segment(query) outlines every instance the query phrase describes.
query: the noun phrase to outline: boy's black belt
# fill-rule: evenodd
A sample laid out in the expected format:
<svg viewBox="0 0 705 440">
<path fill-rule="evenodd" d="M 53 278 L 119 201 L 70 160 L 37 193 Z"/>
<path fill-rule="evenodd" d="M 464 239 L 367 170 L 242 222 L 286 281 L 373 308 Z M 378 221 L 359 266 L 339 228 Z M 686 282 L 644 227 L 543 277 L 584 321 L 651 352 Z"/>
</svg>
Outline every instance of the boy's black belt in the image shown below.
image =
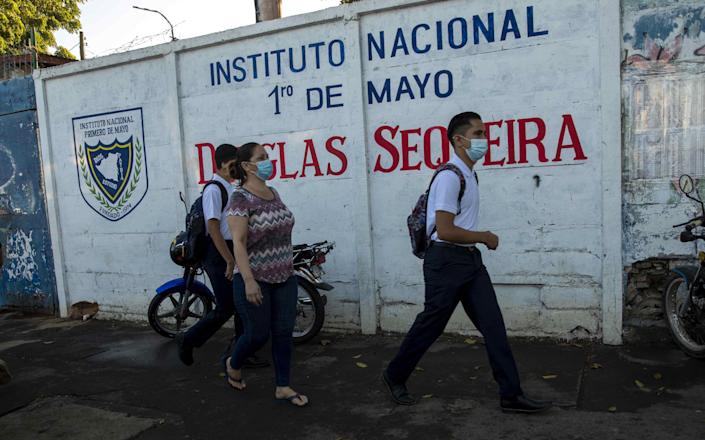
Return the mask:
<svg viewBox="0 0 705 440">
<path fill-rule="evenodd" d="M 457 244 L 445 242 L 435 241 L 431 241 L 431 246 L 435 246 L 447 248 L 458 249 L 472 251 L 476 250 L 476 246 L 475 245 L 467 246 L 462 246 Z"/>
</svg>

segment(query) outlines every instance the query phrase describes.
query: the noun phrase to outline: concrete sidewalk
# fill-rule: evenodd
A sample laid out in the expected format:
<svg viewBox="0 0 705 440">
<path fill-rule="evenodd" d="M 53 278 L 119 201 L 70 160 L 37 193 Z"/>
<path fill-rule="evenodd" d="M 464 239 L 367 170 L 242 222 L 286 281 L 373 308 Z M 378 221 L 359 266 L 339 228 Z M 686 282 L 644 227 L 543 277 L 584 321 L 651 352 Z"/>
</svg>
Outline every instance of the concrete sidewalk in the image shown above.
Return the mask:
<svg viewBox="0 0 705 440">
<path fill-rule="evenodd" d="M 693 439 L 705 437 L 705 362 L 689 359 L 668 342 L 614 347 L 586 343 L 574 344 L 516 339 L 512 343 L 527 394 L 556 400 L 561 406 L 539 416 L 505 415 L 499 411 L 497 393 L 481 340 L 445 336 L 433 346 L 410 381 L 409 390 L 425 398 L 416 407 L 399 407 L 390 401 L 379 380 L 380 371 L 399 346 L 400 337 L 327 334 L 295 349 L 292 386 L 311 397 L 312 405 L 304 410 L 273 400 L 273 368 L 247 371 L 248 391 L 238 393 L 227 386 L 217 362 L 231 335 L 225 328 L 203 348 L 195 352 L 196 364 L 187 368 L 178 361 L 173 342 L 159 336 L 142 324 L 108 321 L 68 321 L 51 318 L 0 314 L 0 358 L 8 363 L 14 379 L 0 388 L 0 439 L 209 439 L 302 439 L 313 440 L 502 438 L 513 439 Z"/>
</svg>

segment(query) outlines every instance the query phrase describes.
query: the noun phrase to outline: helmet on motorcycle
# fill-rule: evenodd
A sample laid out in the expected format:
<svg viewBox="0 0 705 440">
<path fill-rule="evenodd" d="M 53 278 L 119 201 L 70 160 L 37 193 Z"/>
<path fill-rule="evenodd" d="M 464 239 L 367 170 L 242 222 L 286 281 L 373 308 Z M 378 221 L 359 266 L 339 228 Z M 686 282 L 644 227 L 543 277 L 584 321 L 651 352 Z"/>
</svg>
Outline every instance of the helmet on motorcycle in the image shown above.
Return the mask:
<svg viewBox="0 0 705 440">
<path fill-rule="evenodd" d="M 170 256 L 173 262 L 180 266 L 187 266 L 191 264 L 193 259 L 188 245 L 188 235 L 186 231 L 181 231 L 175 238 L 171 243 L 170 248 Z"/>
</svg>

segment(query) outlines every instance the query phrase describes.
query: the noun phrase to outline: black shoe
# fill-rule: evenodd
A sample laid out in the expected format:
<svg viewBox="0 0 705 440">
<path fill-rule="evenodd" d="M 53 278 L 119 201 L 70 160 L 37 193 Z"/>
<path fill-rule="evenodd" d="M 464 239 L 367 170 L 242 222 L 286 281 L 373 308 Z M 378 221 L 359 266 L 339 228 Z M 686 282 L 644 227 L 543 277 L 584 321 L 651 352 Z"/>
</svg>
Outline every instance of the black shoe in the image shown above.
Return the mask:
<svg viewBox="0 0 705 440">
<path fill-rule="evenodd" d="M 253 355 L 246 359 L 243 365 L 243 368 L 251 369 L 264 368 L 270 366 L 270 362 L 265 359 L 260 358 L 255 355 Z"/>
<path fill-rule="evenodd" d="M 382 374 L 381 378 L 383 382 L 386 386 L 392 398 L 397 404 L 410 406 L 418 403 L 418 399 L 411 395 L 404 384 L 396 384 L 392 383 L 388 376 L 386 369 Z"/>
<path fill-rule="evenodd" d="M 176 335 L 174 339 L 177 345 L 178 349 L 178 355 L 181 362 L 188 366 L 192 365 L 194 361 L 193 356 L 193 347 L 186 343 L 184 339 L 185 333 L 181 332 Z"/>
<path fill-rule="evenodd" d="M 534 400 L 522 395 L 514 398 L 501 398 L 500 405 L 504 413 L 538 413 L 547 410 L 553 406 L 552 402 L 548 401 L 540 401 Z"/>
</svg>

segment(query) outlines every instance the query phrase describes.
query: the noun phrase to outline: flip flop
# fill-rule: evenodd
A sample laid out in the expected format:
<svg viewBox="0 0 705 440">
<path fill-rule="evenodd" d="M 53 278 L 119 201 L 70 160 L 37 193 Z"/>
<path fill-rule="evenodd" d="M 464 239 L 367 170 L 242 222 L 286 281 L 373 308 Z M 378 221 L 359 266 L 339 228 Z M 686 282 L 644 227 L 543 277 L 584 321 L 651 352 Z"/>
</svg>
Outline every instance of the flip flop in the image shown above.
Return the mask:
<svg viewBox="0 0 705 440">
<path fill-rule="evenodd" d="M 294 400 L 298 398 L 299 400 L 303 402 L 303 397 L 299 394 L 297 393 L 288 397 L 276 398 L 276 400 L 281 401 L 285 401 L 294 406 L 299 407 L 304 407 L 309 405 L 310 401 L 307 400 L 305 404 L 301 405 L 294 403 Z"/>
<path fill-rule="evenodd" d="M 246 383 L 245 383 L 243 378 L 237 379 L 234 378 L 228 374 L 228 370 L 227 361 L 230 358 L 224 358 L 223 361 L 223 365 L 226 383 L 232 388 L 238 391 L 244 391 L 246 387 Z M 230 383 L 232 382 L 236 383 L 243 388 L 239 388 Z"/>
</svg>

